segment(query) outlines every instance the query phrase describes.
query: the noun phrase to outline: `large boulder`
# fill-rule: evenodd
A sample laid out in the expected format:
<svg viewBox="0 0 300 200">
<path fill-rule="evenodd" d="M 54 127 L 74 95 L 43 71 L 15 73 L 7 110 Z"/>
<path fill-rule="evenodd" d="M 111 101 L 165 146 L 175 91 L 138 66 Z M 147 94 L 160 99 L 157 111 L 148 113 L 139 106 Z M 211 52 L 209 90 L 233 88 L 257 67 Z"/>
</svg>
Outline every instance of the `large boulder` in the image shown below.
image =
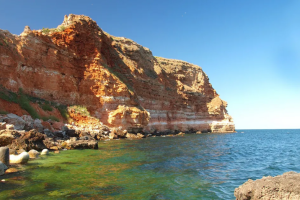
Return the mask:
<svg viewBox="0 0 300 200">
<path fill-rule="evenodd" d="M 33 123 L 33 128 L 39 131 L 40 132 L 41 132 L 45 129 L 44 128 L 42 124 L 42 120 L 38 119 L 35 119 Z"/>
<path fill-rule="evenodd" d="M 49 150 L 47 149 L 43 149 L 41 153 L 41 155 L 48 155 L 49 154 Z"/>
<path fill-rule="evenodd" d="M 26 164 L 28 161 L 30 157 L 28 153 L 26 152 L 22 152 L 21 154 L 17 155 L 10 155 L 10 163 L 15 164 Z"/>
<path fill-rule="evenodd" d="M 23 115 L 22 118 L 25 122 L 25 126 L 24 129 L 28 131 L 34 128 L 33 125 L 34 125 L 34 121 L 30 115 Z"/>
<path fill-rule="evenodd" d="M 4 123 L 5 122 L 8 124 L 13 124 L 15 129 L 18 130 L 23 130 L 25 126 L 26 123 L 25 122 L 22 118 L 14 114 L 10 114 L 12 113 L 8 114 L 7 113 L 7 117 L 8 118 L 4 119 Z"/>
<path fill-rule="evenodd" d="M 29 131 L 24 133 L 25 134 L 18 138 L 12 142 L 12 143 L 9 147 L 12 149 L 24 149 L 25 151 L 29 151 L 32 149 L 38 150 L 40 151 L 46 148 L 46 147 L 43 142 L 45 138 L 45 135 L 41 133 L 34 129 L 33 129 Z"/>
<path fill-rule="evenodd" d="M 38 158 L 40 154 L 39 152 L 33 149 L 28 152 L 30 158 Z"/>
<path fill-rule="evenodd" d="M 13 141 L 17 138 L 21 136 L 20 132 L 13 130 L 1 130 L 0 133 L 0 146 L 6 146 L 12 143 L 12 141 Z"/>
<path fill-rule="evenodd" d="M 9 168 L 5 165 L 5 164 L 0 161 L 0 175 L 4 175 L 6 170 Z"/>
<path fill-rule="evenodd" d="M 277 176 L 273 177 L 269 176 L 254 181 L 250 179 L 242 185 L 235 189 L 234 194 L 237 200 L 250 200 L 277 199 L 292 200 L 296 199 L 300 199 L 300 173 L 292 172 L 287 172 L 282 175 Z"/>
<path fill-rule="evenodd" d="M 9 166 L 10 162 L 9 164 L 9 148 L 7 147 L 0 147 L 0 162 L 1 162 L 7 166 Z"/>
</svg>

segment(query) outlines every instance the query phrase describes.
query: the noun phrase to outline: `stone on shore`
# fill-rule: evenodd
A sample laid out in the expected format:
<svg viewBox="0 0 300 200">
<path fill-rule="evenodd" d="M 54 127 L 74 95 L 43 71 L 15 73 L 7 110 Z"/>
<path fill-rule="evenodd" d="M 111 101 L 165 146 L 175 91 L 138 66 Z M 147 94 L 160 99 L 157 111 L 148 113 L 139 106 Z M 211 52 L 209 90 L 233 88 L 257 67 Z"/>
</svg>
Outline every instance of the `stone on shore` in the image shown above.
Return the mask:
<svg viewBox="0 0 300 200">
<path fill-rule="evenodd" d="M 26 164 L 28 161 L 30 157 L 28 153 L 26 152 L 22 152 L 21 154 L 17 155 L 10 155 L 10 163 L 13 164 Z"/>
<path fill-rule="evenodd" d="M 10 144 L 17 138 L 21 136 L 21 135 L 18 131 L 10 130 L 1 130 L 0 133 L 0 146 L 6 146 Z"/>
<path fill-rule="evenodd" d="M 42 124 L 42 121 L 39 119 L 35 119 L 33 123 L 33 128 L 39 131 L 40 132 L 41 132 L 45 129 L 44 128 Z"/>
<path fill-rule="evenodd" d="M 41 153 L 41 155 L 48 155 L 49 154 L 49 150 L 47 149 L 43 149 Z"/>
<path fill-rule="evenodd" d="M 25 121 L 25 125 L 24 129 L 28 131 L 32 129 L 33 129 L 33 127 L 34 121 L 30 115 L 23 115 L 21 118 Z"/>
<path fill-rule="evenodd" d="M 5 165 L 5 164 L 0 161 L 0 175 L 4 175 L 6 170 L 9 168 Z"/>
<path fill-rule="evenodd" d="M 40 154 L 39 152 L 33 149 L 28 152 L 30 158 L 38 158 Z"/>
<path fill-rule="evenodd" d="M 9 148 L 7 147 L 0 147 L 0 162 L 1 162 L 7 166 L 9 166 L 10 162 L 9 164 Z"/>
<path fill-rule="evenodd" d="M 27 151 L 30 151 L 31 149 L 35 149 L 40 151 L 46 148 L 46 147 L 43 141 L 45 140 L 45 135 L 41 133 L 34 129 L 33 129 L 29 131 L 24 133 L 25 134 L 15 140 L 14 140 L 10 146 L 10 148 L 15 149 L 23 149 Z"/>
<path fill-rule="evenodd" d="M 25 122 L 22 118 L 17 115 L 10 113 L 11 114 L 7 114 L 7 118 L 3 120 L 8 124 L 13 124 L 15 129 L 18 130 L 23 130 L 25 126 Z"/>
<path fill-rule="evenodd" d="M 254 181 L 250 179 L 242 185 L 235 189 L 234 194 L 237 200 L 252 200 L 277 199 L 292 200 L 296 199 L 300 199 L 300 173 L 292 172 L 287 172 L 282 175 L 277 176 L 273 177 L 269 176 Z"/>
</svg>

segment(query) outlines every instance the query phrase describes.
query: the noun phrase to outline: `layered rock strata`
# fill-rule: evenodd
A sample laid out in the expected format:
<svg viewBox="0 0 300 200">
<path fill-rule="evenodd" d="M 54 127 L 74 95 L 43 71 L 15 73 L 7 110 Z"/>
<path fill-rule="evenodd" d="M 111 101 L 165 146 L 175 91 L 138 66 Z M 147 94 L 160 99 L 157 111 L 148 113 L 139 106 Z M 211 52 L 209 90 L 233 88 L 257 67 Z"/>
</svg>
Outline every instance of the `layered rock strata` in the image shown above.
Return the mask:
<svg viewBox="0 0 300 200">
<path fill-rule="evenodd" d="M 6 89 L 16 93 L 21 87 L 24 93 L 39 98 L 65 105 L 78 105 L 85 106 L 92 116 L 106 125 L 133 133 L 144 131 L 149 132 L 176 131 L 188 131 L 192 130 L 218 132 L 233 132 L 235 128 L 234 124 L 226 109 L 227 103 L 221 99 L 211 85 L 207 76 L 200 67 L 183 61 L 154 57 L 149 49 L 142 46 L 129 39 L 111 36 L 100 29 L 96 23 L 87 16 L 71 15 L 65 17 L 62 24 L 55 29 L 31 30 L 28 26 L 20 36 L 13 35 L 7 31 L 0 30 L 0 85 Z M 17 110 L 13 113 L 24 113 Z M 0 105 L 0 110 L 5 108 Z"/>
</svg>

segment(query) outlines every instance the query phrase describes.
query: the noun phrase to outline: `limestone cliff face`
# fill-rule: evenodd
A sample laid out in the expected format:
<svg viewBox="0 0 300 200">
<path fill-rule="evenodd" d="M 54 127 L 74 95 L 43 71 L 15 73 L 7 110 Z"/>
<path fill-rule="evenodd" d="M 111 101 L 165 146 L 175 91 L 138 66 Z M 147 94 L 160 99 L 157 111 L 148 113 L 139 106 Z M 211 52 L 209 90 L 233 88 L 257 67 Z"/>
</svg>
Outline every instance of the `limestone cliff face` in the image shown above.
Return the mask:
<svg viewBox="0 0 300 200">
<path fill-rule="evenodd" d="M 227 103 L 220 99 L 218 95 L 211 85 L 207 76 L 200 67 L 181 61 L 154 57 L 149 49 L 142 46 L 129 39 L 111 36 L 100 29 L 96 23 L 88 17 L 76 15 L 68 15 L 57 29 L 31 30 L 28 26 L 20 36 L 13 35 L 7 31 L 0 30 L 0 84 L 9 90 L 16 92 L 21 87 L 26 94 L 66 105 L 82 105 L 87 107 L 91 115 L 110 126 L 126 129 L 130 132 L 146 131 L 187 130 L 211 130 L 215 132 L 234 131 L 234 125 L 226 109 Z"/>
</svg>

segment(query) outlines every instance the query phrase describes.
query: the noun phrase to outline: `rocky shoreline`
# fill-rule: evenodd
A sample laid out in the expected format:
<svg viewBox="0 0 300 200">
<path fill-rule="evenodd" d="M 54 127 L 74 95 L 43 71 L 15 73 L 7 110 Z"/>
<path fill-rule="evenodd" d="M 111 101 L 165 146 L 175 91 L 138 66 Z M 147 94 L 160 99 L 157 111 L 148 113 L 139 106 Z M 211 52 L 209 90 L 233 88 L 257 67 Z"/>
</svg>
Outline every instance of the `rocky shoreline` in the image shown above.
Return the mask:
<svg viewBox="0 0 300 200">
<path fill-rule="evenodd" d="M 152 137 L 168 135 L 169 136 L 184 135 L 185 133 L 177 131 L 159 132 L 147 133 L 149 132 L 131 133 L 117 128 L 113 128 L 106 126 L 101 123 L 97 125 L 78 126 L 73 124 L 64 124 L 64 123 L 51 120 L 44 121 L 40 119 L 32 119 L 32 117 L 28 115 L 18 116 L 14 114 L 7 114 L 5 115 L 0 115 L 0 146 L 5 146 L 9 147 L 11 151 L 29 151 L 33 149 L 38 150 L 49 149 L 55 151 L 65 149 L 97 149 L 98 147 L 97 141 L 102 140 L 123 138 L 132 139 L 139 139 L 147 137 Z M 204 133 L 202 132 L 190 131 L 189 133 Z"/>
<path fill-rule="evenodd" d="M 199 131 L 197 132 L 192 130 L 188 132 L 171 131 L 159 132 L 156 131 L 152 133 L 145 132 L 135 133 L 130 133 L 125 130 L 123 130 L 106 126 L 101 123 L 97 125 L 85 125 L 65 124 L 61 122 L 54 121 L 50 119 L 46 121 L 39 119 L 34 119 L 28 115 L 19 116 L 11 113 L 0 115 L 0 175 L 18 171 L 13 164 L 26 164 L 31 159 L 39 158 L 39 155 L 48 155 L 50 151 L 56 153 L 58 153 L 63 150 L 80 149 L 98 149 L 98 141 L 103 140 L 117 139 L 121 138 L 128 139 L 140 139 L 148 137 L 164 136 L 182 136 L 188 133 L 200 134 L 207 131 Z M 11 169 L 11 164 L 13 165 Z"/>
<path fill-rule="evenodd" d="M 254 181 L 250 179 L 242 185 L 235 189 L 234 194 L 237 200 L 251 200 L 272 199 L 276 199 L 293 200 L 300 199 L 300 173 L 292 172 L 287 172 L 281 175 L 273 177 L 269 176 Z"/>
</svg>

